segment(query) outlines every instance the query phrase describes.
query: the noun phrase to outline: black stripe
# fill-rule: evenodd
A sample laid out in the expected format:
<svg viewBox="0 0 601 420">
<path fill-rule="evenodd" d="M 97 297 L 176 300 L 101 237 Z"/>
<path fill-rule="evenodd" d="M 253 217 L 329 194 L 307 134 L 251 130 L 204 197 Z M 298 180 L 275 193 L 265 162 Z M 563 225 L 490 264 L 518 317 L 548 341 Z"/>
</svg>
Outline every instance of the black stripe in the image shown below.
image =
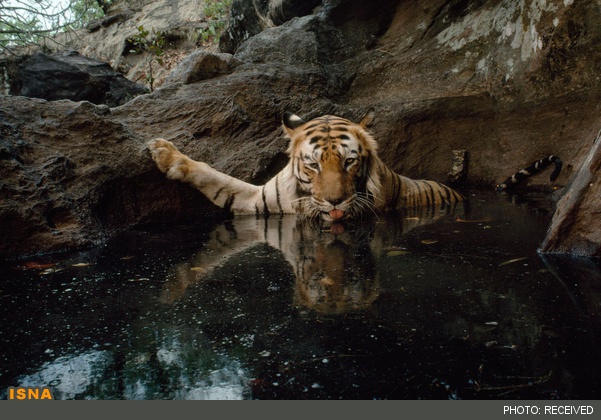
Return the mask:
<svg viewBox="0 0 601 420">
<path fill-rule="evenodd" d="M 452 202 L 451 201 L 451 191 L 454 191 L 445 185 L 440 184 L 440 185 L 445 193 L 445 201 L 448 203 Z M 441 194 L 442 196 L 442 193 Z"/>
<path fill-rule="evenodd" d="M 263 221 L 264 223 L 264 231 L 263 235 L 264 241 L 267 237 L 268 233 L 268 219 L 266 218 L 265 217 Z"/>
<path fill-rule="evenodd" d="M 452 199 L 451 194 L 456 198 L 454 190 L 441 183 L 438 183 L 439 187 L 437 190 L 441 203 L 441 209 L 444 208 L 445 204 L 453 202 L 453 197 Z"/>
<path fill-rule="evenodd" d="M 323 123 L 320 122 L 316 122 L 312 123 L 306 127 L 306 130 L 313 129 L 317 127 Z"/>
<path fill-rule="evenodd" d="M 400 185 L 401 181 L 400 177 L 391 170 L 389 169 L 392 178 L 393 196 L 392 202 L 394 207 L 396 208 L 400 193 Z"/>
<path fill-rule="evenodd" d="M 283 212 L 282 206 L 281 205 L 279 187 L 278 183 L 279 177 L 279 172 L 278 175 L 276 175 L 275 181 L 276 197 L 277 204 L 279 209 L 279 213 L 282 214 Z"/>
<path fill-rule="evenodd" d="M 321 140 L 323 140 L 323 137 L 321 136 L 315 136 L 311 138 L 309 142 L 311 144 L 313 144 Z"/>
<path fill-rule="evenodd" d="M 269 215 L 269 212 L 266 201 L 265 188 L 265 186 L 263 186 L 262 189 L 262 198 L 264 206 L 264 213 L 265 215 Z"/>
<path fill-rule="evenodd" d="M 399 189 L 399 196 L 403 196 L 403 207 L 408 207 L 409 203 L 407 203 L 408 196 L 407 195 L 407 183 L 404 179 L 399 176 L 399 182 L 400 180 Z"/>
<path fill-rule="evenodd" d="M 419 194 L 425 196 L 426 200 L 426 205 L 429 209 L 431 206 L 431 200 L 426 187 L 428 186 L 428 183 L 424 181 L 420 181 L 422 182 L 419 182 L 419 187 L 422 192 Z"/>
<path fill-rule="evenodd" d="M 300 180 L 301 170 L 300 164 L 300 160 L 299 158 L 295 158 L 296 160 L 296 172 L 295 176 Z"/>
<path fill-rule="evenodd" d="M 422 205 L 421 194 L 422 192 L 418 181 L 417 180 L 413 180 L 415 188 L 416 188 L 417 192 L 417 194 L 415 194 L 416 199 L 414 207 L 415 206 L 420 206 Z"/>
<path fill-rule="evenodd" d="M 233 203 L 235 199 L 235 195 L 233 193 L 226 201 L 224 204 L 223 208 L 229 212 L 231 212 L 231 210 Z"/>
<path fill-rule="evenodd" d="M 555 168 L 551 175 L 550 174 L 550 179 L 551 181 L 555 181 L 559 175 L 561 171 L 562 167 L 562 161 L 556 156 L 550 156 L 551 159 L 552 157 L 555 164 Z"/>
<path fill-rule="evenodd" d="M 402 179 L 401 181 L 400 177 L 393 173 L 393 182 L 392 180 L 393 186 L 393 198 L 392 202 L 394 203 L 394 208 L 397 208 L 399 198 L 400 196 Z"/>
<path fill-rule="evenodd" d="M 416 197 L 420 194 L 416 194 L 415 190 L 419 190 L 415 184 L 415 180 L 410 178 L 409 179 L 410 183 L 411 181 L 411 194 L 409 194 L 411 197 L 411 207 L 415 207 L 415 197 Z"/>
<path fill-rule="evenodd" d="M 283 236 L 284 238 L 283 229 L 283 219 L 280 219 L 278 222 L 278 249 L 283 249 Z"/>
<path fill-rule="evenodd" d="M 429 189 L 429 192 L 431 199 L 432 206 L 434 206 L 436 200 L 435 197 L 435 192 L 433 187 L 430 182 L 426 182 L 427 185 Z"/>
<path fill-rule="evenodd" d="M 447 189 L 443 184 L 439 183 L 437 183 L 438 188 L 437 189 L 438 197 L 440 201 L 440 205 L 439 209 L 441 210 L 445 209 L 447 203 L 450 198 L 450 189 Z"/>
<path fill-rule="evenodd" d="M 215 202 L 221 193 L 225 188 L 226 187 L 223 187 L 218 190 L 213 198 L 213 202 L 214 200 Z"/>
</svg>

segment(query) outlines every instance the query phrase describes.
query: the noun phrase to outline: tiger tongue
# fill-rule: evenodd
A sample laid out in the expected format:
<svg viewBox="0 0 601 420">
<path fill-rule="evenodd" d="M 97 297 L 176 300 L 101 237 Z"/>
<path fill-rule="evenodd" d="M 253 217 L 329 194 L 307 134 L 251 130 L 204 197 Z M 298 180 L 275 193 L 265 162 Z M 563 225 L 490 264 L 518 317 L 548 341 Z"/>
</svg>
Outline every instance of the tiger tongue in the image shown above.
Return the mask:
<svg viewBox="0 0 601 420">
<path fill-rule="evenodd" d="M 344 215 L 344 211 L 338 209 L 334 209 L 329 212 L 330 217 L 334 220 L 341 220 Z"/>
</svg>

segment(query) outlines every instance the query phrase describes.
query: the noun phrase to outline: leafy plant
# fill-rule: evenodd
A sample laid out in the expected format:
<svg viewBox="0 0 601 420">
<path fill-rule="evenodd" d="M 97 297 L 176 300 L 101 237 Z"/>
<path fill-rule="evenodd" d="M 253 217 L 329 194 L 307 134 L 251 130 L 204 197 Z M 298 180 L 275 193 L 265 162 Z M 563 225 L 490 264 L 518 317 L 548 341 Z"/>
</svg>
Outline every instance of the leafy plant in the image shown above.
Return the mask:
<svg viewBox="0 0 601 420">
<path fill-rule="evenodd" d="M 203 43 L 216 42 L 226 26 L 230 8 L 233 0 L 206 0 L 204 11 L 204 14 L 207 21 L 207 27 L 199 33 L 198 39 Z"/>
<path fill-rule="evenodd" d="M 142 26 L 137 27 L 138 32 L 132 37 L 127 40 L 132 44 L 133 48 L 130 52 L 135 53 L 146 53 L 149 55 L 147 60 L 148 68 L 148 73 L 146 77 L 146 80 L 150 87 L 151 93 L 154 89 L 154 79 L 153 61 L 159 65 L 163 65 L 163 60 L 162 58 L 165 53 L 165 49 L 167 42 L 166 36 L 163 32 L 149 31 Z"/>
</svg>

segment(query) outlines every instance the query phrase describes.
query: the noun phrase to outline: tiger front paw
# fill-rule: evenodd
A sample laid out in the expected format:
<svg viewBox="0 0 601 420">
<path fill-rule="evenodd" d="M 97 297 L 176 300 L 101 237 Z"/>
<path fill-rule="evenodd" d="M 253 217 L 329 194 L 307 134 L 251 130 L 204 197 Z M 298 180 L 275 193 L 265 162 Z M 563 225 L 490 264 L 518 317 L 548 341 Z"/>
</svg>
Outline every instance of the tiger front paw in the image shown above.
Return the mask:
<svg viewBox="0 0 601 420">
<path fill-rule="evenodd" d="M 169 179 L 182 180 L 184 179 L 189 171 L 189 158 L 181 153 L 172 143 L 163 139 L 155 139 L 148 142 L 147 146 L 151 154 L 152 159 L 154 160 L 159 170 L 166 174 Z"/>
</svg>

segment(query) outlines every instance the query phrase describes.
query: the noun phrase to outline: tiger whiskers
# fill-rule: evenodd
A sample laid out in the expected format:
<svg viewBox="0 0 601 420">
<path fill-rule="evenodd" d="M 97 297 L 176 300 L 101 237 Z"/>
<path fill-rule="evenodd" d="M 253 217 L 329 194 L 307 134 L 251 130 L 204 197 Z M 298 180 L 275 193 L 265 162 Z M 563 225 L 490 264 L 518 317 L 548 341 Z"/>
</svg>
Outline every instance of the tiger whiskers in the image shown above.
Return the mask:
<svg viewBox="0 0 601 420">
<path fill-rule="evenodd" d="M 297 198 L 290 201 L 290 204 L 294 207 L 295 207 L 297 212 L 302 214 L 303 212 L 304 214 L 304 209 L 309 209 L 309 211 L 312 207 L 311 198 L 310 196 L 302 196 Z M 312 214 L 310 217 L 314 217 Z"/>
<path fill-rule="evenodd" d="M 353 217 L 358 216 L 362 216 L 370 211 L 379 219 L 378 214 L 375 209 L 374 204 L 372 200 L 373 196 L 369 194 L 361 192 L 357 192 L 353 205 L 349 210 Z"/>
</svg>

